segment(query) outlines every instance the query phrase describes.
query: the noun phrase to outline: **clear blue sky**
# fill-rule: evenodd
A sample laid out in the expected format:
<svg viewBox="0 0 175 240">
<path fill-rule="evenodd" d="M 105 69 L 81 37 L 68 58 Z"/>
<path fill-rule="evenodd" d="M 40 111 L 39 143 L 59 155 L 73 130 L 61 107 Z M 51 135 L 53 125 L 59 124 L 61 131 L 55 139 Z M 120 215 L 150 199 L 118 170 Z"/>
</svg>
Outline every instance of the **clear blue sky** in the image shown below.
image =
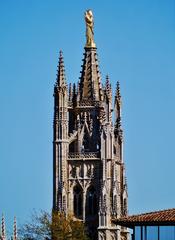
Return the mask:
<svg viewBox="0 0 175 240">
<path fill-rule="evenodd" d="M 80 75 L 85 39 L 84 11 L 88 8 L 93 9 L 95 20 L 95 41 L 97 45 L 101 72 L 103 81 L 107 73 L 109 75 L 114 89 L 117 80 L 120 80 L 123 100 L 123 124 L 125 139 L 124 149 L 128 183 L 129 197 L 129 212 L 133 213 L 175 207 L 175 191 L 174 187 L 175 165 L 175 52 L 175 0 L 113 0 L 107 1 L 87 0 L 65 1 L 29 0 L 4 1 L 0 0 L 0 80 L 1 84 L 0 91 L 0 214 L 4 211 L 9 227 L 15 214 L 20 223 L 27 219 L 33 208 L 50 210 L 52 206 L 52 133 L 53 111 L 53 88 L 56 76 L 56 70 L 59 50 L 62 49 L 64 54 L 67 79 L 68 82 L 77 82 Z"/>
</svg>

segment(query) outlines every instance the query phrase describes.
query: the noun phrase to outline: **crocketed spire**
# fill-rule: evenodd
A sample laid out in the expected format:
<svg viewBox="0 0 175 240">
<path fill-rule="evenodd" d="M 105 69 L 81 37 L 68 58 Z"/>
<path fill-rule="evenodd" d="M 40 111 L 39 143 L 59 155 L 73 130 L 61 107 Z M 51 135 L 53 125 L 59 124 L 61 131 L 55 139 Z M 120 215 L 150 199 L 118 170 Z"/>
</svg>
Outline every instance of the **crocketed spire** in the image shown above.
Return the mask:
<svg viewBox="0 0 175 240">
<path fill-rule="evenodd" d="M 82 68 L 80 80 L 80 94 L 81 92 L 80 100 L 85 99 L 97 101 L 100 101 L 101 99 L 102 92 L 101 85 L 101 78 L 99 70 L 98 62 L 97 57 L 96 48 L 85 48 L 85 50 Z"/>
<path fill-rule="evenodd" d="M 121 103 L 121 98 L 120 89 L 120 85 L 119 81 L 117 81 L 116 88 L 115 100 L 115 104 L 119 106 L 116 107 L 120 107 Z"/>
<path fill-rule="evenodd" d="M 105 88 L 106 93 L 108 97 L 108 100 L 111 100 L 112 98 L 112 90 L 109 78 L 108 74 L 106 77 Z"/>
<path fill-rule="evenodd" d="M 123 132 L 121 124 L 121 99 L 120 88 L 120 84 L 118 80 L 117 82 L 116 88 L 115 101 L 115 112 L 116 116 L 115 116 L 116 118 L 114 127 L 114 131 L 115 137 L 119 136 L 122 141 L 123 133 Z"/>
<path fill-rule="evenodd" d="M 63 54 L 61 50 L 60 51 L 59 56 L 59 60 L 57 72 L 57 76 L 56 85 L 59 86 L 65 85 L 66 83 L 65 71 L 64 64 Z"/>
</svg>

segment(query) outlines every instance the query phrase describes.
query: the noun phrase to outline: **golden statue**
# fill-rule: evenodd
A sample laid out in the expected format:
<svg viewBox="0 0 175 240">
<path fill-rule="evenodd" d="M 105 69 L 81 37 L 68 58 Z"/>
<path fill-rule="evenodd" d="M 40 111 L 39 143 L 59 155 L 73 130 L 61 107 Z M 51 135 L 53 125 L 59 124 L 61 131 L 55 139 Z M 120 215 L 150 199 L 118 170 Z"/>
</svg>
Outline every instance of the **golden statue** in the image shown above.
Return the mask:
<svg viewBox="0 0 175 240">
<path fill-rule="evenodd" d="M 94 23 L 93 14 L 91 10 L 87 10 L 85 13 L 86 30 L 86 47 L 96 47 L 95 43 L 94 42 Z"/>
</svg>

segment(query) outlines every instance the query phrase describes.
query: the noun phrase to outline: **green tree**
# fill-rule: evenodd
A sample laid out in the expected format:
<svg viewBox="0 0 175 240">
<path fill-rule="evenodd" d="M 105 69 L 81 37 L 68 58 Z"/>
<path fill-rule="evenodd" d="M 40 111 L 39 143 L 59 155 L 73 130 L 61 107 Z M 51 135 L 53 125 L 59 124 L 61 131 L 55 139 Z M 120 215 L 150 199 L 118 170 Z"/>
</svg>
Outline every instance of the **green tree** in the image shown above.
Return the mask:
<svg viewBox="0 0 175 240">
<path fill-rule="evenodd" d="M 84 223 L 82 221 L 78 221 L 76 220 L 70 215 L 66 217 L 64 213 L 52 212 L 54 213 L 50 214 L 44 211 L 40 211 L 40 213 L 35 212 L 34 210 L 31 217 L 31 221 L 26 223 L 21 227 L 19 232 L 20 236 L 20 239 L 27 240 L 41 240 L 45 239 L 49 240 L 53 239 L 54 240 L 88 240 Z"/>
<path fill-rule="evenodd" d="M 52 217 L 52 222 L 51 229 L 52 235 L 54 240 L 88 240 L 88 239 L 84 223 L 81 221 L 76 220 L 70 215 L 66 217 L 64 214 L 64 213 L 53 212 Z"/>
<path fill-rule="evenodd" d="M 25 240 L 33 240 L 37 239 L 40 240 L 47 239 L 51 239 L 51 224 L 52 220 L 51 216 L 48 212 L 42 211 L 39 212 L 33 211 L 31 215 L 31 219 L 20 227 L 19 232 L 19 238 Z"/>
</svg>

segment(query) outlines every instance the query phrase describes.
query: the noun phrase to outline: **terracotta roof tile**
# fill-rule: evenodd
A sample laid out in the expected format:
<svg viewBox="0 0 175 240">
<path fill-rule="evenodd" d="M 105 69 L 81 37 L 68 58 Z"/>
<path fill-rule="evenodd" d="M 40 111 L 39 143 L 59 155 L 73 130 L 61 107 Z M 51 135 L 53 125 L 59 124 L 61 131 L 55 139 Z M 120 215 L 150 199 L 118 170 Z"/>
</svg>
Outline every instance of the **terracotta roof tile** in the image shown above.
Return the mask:
<svg viewBox="0 0 175 240">
<path fill-rule="evenodd" d="M 144 225 L 175 225 L 175 208 L 171 209 L 170 209 L 153 212 L 146 213 L 124 217 L 118 218 L 119 219 L 114 219 L 114 222 L 119 225 L 128 226 Z"/>
</svg>

